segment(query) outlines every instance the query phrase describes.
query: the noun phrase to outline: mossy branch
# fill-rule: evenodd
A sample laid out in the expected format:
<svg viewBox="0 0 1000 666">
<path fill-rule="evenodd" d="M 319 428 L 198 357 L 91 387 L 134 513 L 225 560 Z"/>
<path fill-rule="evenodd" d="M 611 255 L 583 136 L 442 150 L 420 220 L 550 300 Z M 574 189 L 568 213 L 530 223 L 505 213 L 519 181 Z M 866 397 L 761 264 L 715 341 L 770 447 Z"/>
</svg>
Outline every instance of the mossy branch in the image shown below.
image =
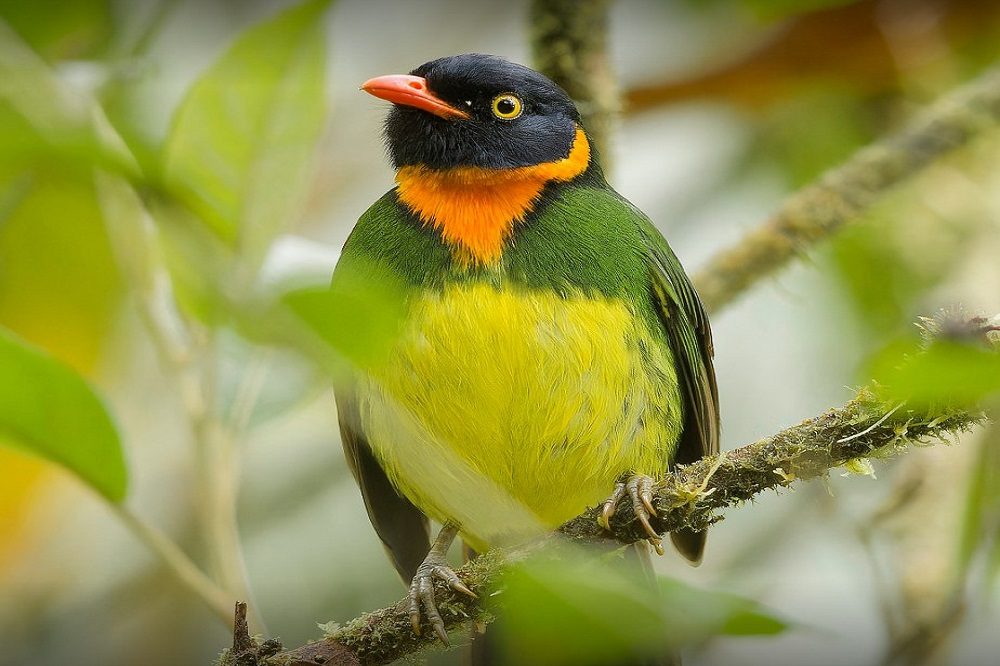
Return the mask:
<svg viewBox="0 0 1000 666">
<path fill-rule="evenodd" d="M 675 469 L 656 487 L 654 502 L 658 515 L 650 521 L 659 533 L 685 528 L 701 530 L 722 519 L 721 510 L 750 500 L 760 493 L 825 475 L 828 471 L 860 459 L 892 457 L 911 447 L 945 439 L 967 430 L 986 419 L 981 411 L 951 407 L 921 408 L 885 401 L 871 387 L 860 390 L 850 402 L 754 443 Z M 431 630 L 418 637 L 412 632 L 406 600 L 356 618 L 322 640 L 275 655 L 273 641 L 260 645 L 245 640 L 238 631 L 234 644 L 242 647 L 224 654 L 219 666 L 377 665 L 385 664 L 436 644 Z M 512 550 L 493 550 L 457 570 L 460 578 L 482 597 L 505 564 L 518 561 L 556 541 L 608 548 L 614 548 L 646 538 L 626 503 L 611 521 L 609 532 L 598 525 L 599 510 L 595 507 L 562 525 L 553 535 Z M 476 621 L 488 621 L 476 602 L 439 584 L 436 588 L 439 609 L 449 631 Z M 970 322 L 982 336 L 996 329 L 979 318 Z"/>
<path fill-rule="evenodd" d="M 608 143 L 619 107 L 619 93 L 607 46 L 610 0 L 532 0 L 529 15 L 529 26 L 532 54 L 535 67 L 561 86 L 576 102 L 587 130 L 607 167 L 609 156 Z"/>
<path fill-rule="evenodd" d="M 718 310 L 758 281 L 775 273 L 797 256 L 867 211 L 894 186 L 916 175 L 937 159 L 967 144 L 973 139 L 1000 125 L 1000 66 L 987 71 L 969 83 L 947 94 L 909 122 L 899 133 L 861 149 L 844 163 L 821 176 L 816 182 L 790 196 L 771 217 L 730 248 L 719 253 L 694 277 L 694 282 L 709 311 Z"/>
</svg>

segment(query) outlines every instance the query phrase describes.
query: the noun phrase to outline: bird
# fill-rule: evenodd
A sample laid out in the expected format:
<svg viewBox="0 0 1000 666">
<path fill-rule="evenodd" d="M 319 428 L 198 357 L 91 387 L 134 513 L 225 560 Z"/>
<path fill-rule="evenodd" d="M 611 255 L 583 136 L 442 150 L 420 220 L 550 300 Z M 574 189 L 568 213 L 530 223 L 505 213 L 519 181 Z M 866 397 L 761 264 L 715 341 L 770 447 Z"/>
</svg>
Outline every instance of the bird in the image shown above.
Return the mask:
<svg viewBox="0 0 1000 666">
<path fill-rule="evenodd" d="M 395 171 L 395 186 L 363 213 L 345 243 L 332 278 L 332 289 L 366 300 L 364 285 L 395 284 L 390 301 L 373 304 L 392 312 L 392 334 L 376 355 L 353 367 L 335 388 L 342 444 L 371 522 L 400 576 L 409 584 L 409 618 L 417 634 L 429 625 L 446 644 L 449 639 L 434 600 L 433 583 L 437 578 L 461 593 L 476 596 L 448 564 L 447 550 L 459 535 L 473 553 L 508 544 L 552 528 L 598 504 L 605 524 L 622 501 L 628 503 L 661 554 L 660 537 L 650 526 L 652 485 L 676 464 L 691 462 L 719 451 L 719 411 L 710 322 L 699 296 L 670 246 L 648 217 L 608 184 L 590 136 L 570 95 L 543 74 L 497 56 L 471 53 L 438 58 L 405 74 L 374 77 L 360 88 L 391 105 L 384 124 L 385 149 Z M 680 530 L 670 535 L 677 550 L 694 564 L 702 558 L 706 534 Z M 432 543 L 429 519 L 444 526 Z"/>
</svg>

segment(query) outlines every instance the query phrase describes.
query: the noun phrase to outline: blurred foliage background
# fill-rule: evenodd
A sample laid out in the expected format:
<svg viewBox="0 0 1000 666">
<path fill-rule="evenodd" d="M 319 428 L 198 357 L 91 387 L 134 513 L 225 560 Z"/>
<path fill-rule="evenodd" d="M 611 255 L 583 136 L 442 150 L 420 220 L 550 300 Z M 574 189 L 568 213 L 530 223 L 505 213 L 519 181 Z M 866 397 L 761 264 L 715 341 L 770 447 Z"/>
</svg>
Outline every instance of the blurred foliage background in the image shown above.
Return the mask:
<svg viewBox="0 0 1000 666">
<path fill-rule="evenodd" d="M 0 0 L 0 440 L 0 510 L 0 664 L 206 664 L 229 641 L 230 631 L 211 608 L 249 594 L 266 631 L 292 645 L 317 635 L 316 621 L 343 620 L 398 599 L 403 589 L 384 557 L 340 454 L 329 378 L 338 366 L 323 339 L 350 356 L 357 341 L 342 341 L 310 295 L 325 283 L 356 217 L 393 182 L 379 135 L 385 105 L 358 92 L 358 83 L 377 74 L 403 72 L 440 55 L 478 50 L 528 63 L 527 2 L 229 1 Z M 986 0 L 646 0 L 614 2 L 610 43 L 624 103 L 612 147 L 613 185 L 656 220 L 689 270 L 757 224 L 786 195 L 1000 58 L 1000 4 Z M 731 511 L 713 532 L 704 566 L 692 570 L 671 554 L 657 562 L 666 596 L 695 612 L 665 617 L 693 623 L 687 640 L 690 664 L 972 664 L 1000 651 L 997 566 L 1000 519 L 1000 431 L 995 426 L 962 438 L 961 446 L 927 448 L 875 467 L 878 479 L 838 476 Z M 936 165 L 888 197 L 863 220 L 714 318 L 726 448 L 732 448 L 844 401 L 867 377 L 870 356 L 911 334 L 915 317 L 960 303 L 970 312 L 1000 313 L 1000 137 L 995 132 Z M 175 542 L 200 568 L 182 584 L 163 564 Z M 515 590 L 534 590 L 530 571 Z M 455 653 L 431 657 L 452 664 Z"/>
</svg>

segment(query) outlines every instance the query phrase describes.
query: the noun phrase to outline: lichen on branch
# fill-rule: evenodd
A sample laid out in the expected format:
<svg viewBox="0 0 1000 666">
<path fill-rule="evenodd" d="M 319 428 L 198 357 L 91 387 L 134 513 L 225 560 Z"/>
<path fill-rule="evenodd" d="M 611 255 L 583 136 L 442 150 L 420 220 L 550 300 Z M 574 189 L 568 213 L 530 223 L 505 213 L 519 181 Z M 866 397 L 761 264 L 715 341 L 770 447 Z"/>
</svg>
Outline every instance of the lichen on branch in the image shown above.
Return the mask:
<svg viewBox="0 0 1000 666">
<path fill-rule="evenodd" d="M 984 420 L 982 412 L 959 409 L 933 412 L 882 401 L 872 388 L 864 388 L 848 403 L 746 446 L 678 468 L 658 486 L 654 503 L 659 515 L 650 522 L 657 531 L 664 532 L 685 528 L 700 530 L 721 519 L 718 510 L 744 502 L 767 490 L 787 487 L 798 481 L 813 479 L 857 459 L 891 457 L 911 446 L 939 441 L 967 430 Z M 576 540 L 587 542 L 602 540 L 608 537 L 590 526 L 598 516 L 595 509 L 561 526 L 560 531 Z M 624 511 L 619 523 L 612 521 L 612 535 L 622 544 L 643 538 L 642 528 Z"/>
</svg>

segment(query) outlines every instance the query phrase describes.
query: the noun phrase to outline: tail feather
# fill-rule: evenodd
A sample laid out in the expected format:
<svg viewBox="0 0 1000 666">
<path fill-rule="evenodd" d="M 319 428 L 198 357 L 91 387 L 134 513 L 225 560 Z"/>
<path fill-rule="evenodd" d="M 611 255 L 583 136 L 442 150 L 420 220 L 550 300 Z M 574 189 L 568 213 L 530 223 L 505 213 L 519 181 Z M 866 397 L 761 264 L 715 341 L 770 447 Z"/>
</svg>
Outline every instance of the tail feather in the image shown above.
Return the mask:
<svg viewBox="0 0 1000 666">
<path fill-rule="evenodd" d="M 670 533 L 670 538 L 676 550 L 694 566 L 700 565 L 704 551 L 707 535 L 707 531 L 698 532 L 682 529 Z"/>
</svg>

